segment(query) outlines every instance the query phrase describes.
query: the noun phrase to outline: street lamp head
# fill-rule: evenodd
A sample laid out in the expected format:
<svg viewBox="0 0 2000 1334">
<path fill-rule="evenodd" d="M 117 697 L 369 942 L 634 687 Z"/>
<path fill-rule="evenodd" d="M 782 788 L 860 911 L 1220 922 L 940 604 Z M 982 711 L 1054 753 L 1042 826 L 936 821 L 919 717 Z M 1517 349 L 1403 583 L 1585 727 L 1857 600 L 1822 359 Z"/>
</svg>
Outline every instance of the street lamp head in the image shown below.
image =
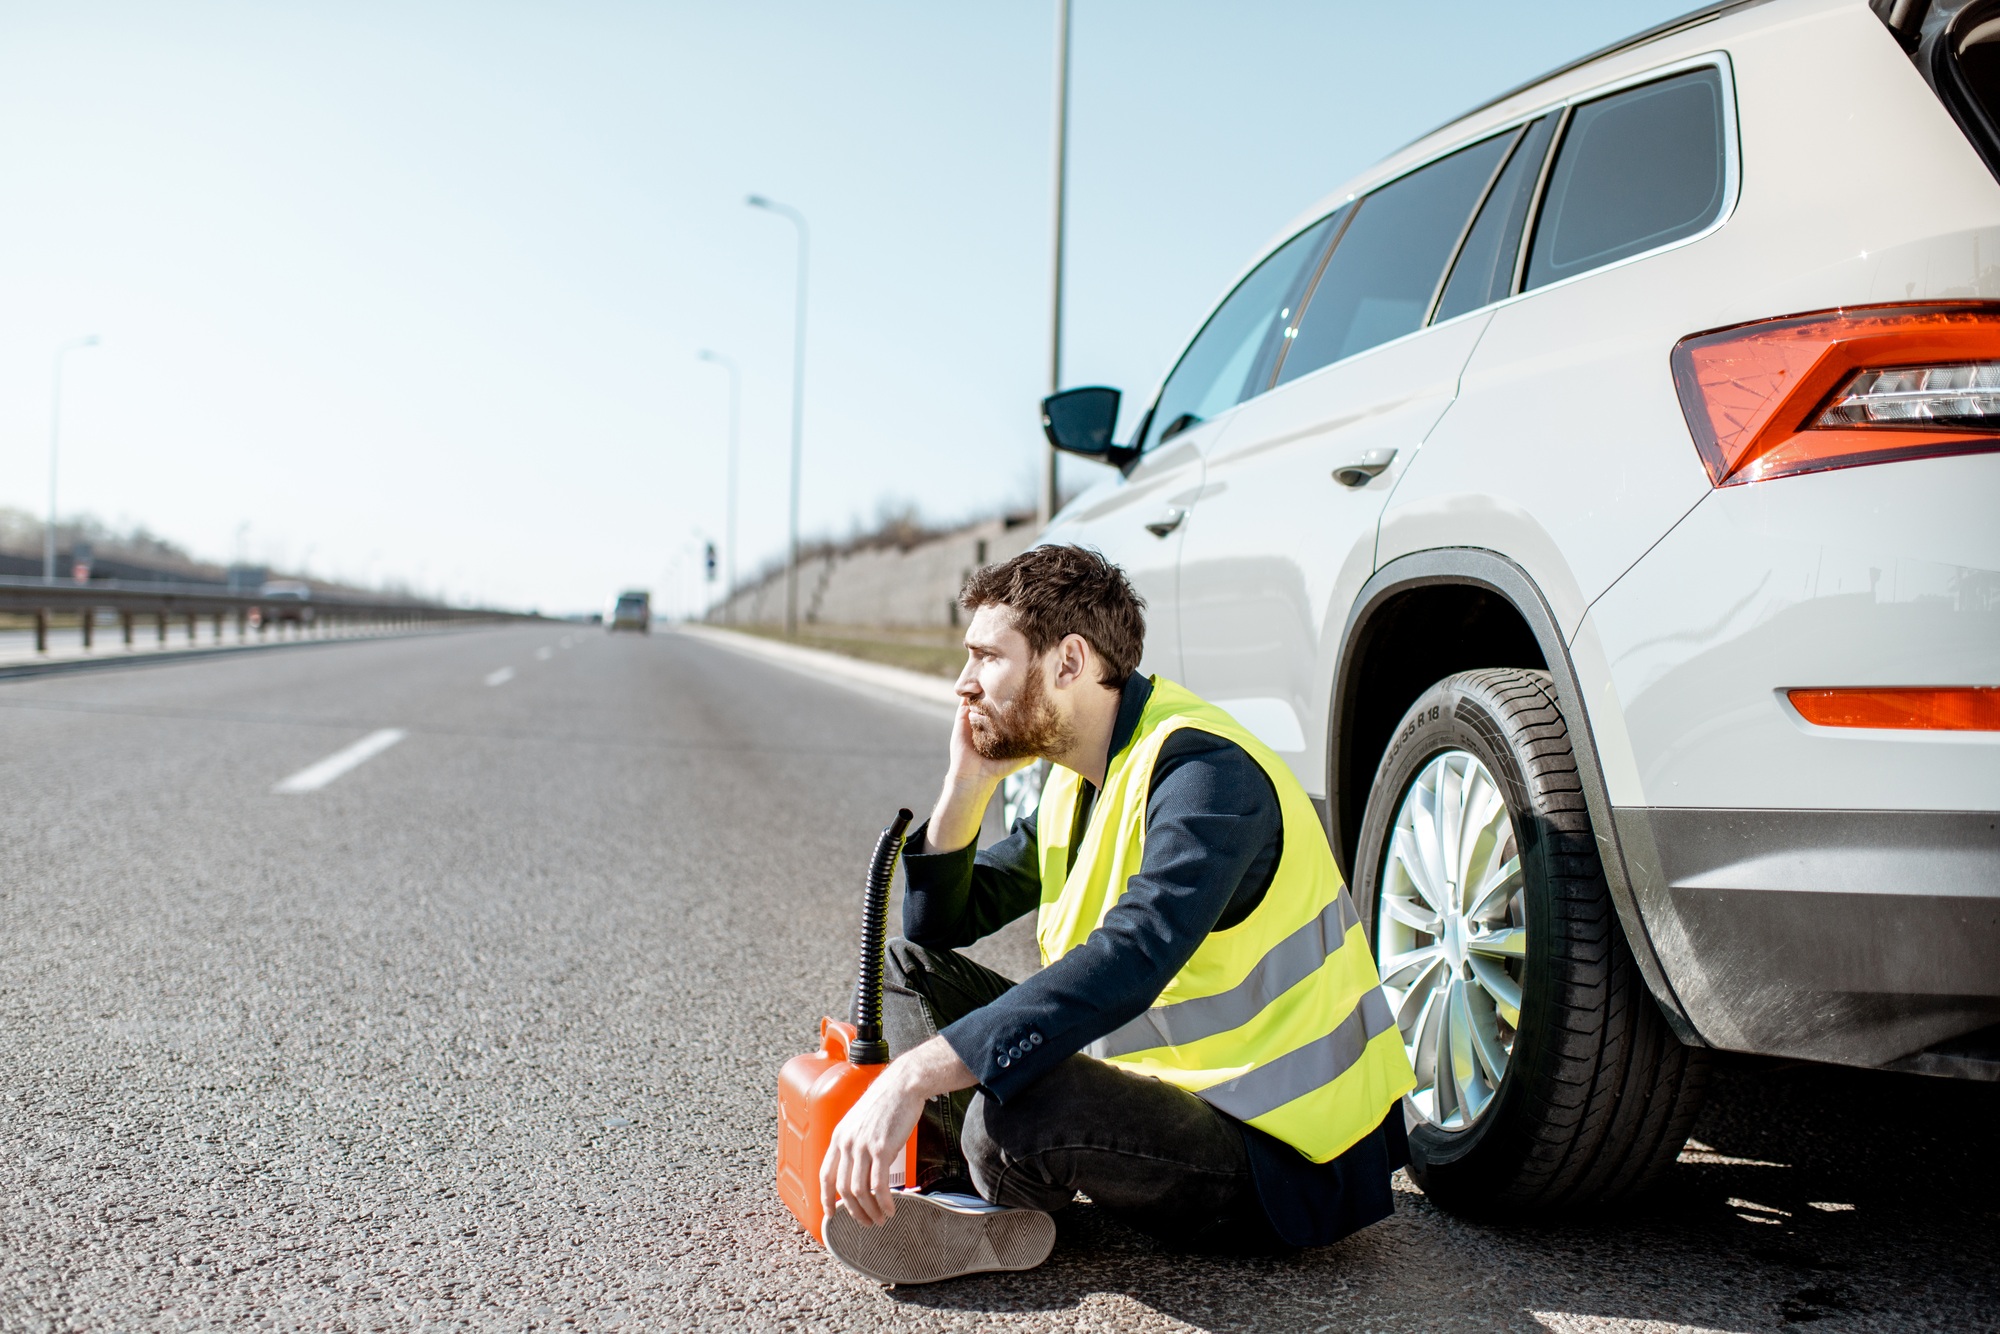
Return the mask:
<svg viewBox="0 0 2000 1334">
<path fill-rule="evenodd" d="M 711 350 L 706 348 L 698 350 L 698 358 L 707 361 L 714 361 L 718 360 L 717 355 Z"/>
<path fill-rule="evenodd" d="M 100 336 L 96 334 L 92 334 L 83 337 L 79 342 L 79 346 L 92 347 L 99 345 L 100 341 Z"/>
<path fill-rule="evenodd" d="M 798 228 L 802 257 L 806 242 L 807 222 L 804 214 L 797 208 L 784 202 L 759 194 L 753 194 L 746 197 L 746 203 L 752 207 L 771 212 L 788 220 Z"/>
</svg>

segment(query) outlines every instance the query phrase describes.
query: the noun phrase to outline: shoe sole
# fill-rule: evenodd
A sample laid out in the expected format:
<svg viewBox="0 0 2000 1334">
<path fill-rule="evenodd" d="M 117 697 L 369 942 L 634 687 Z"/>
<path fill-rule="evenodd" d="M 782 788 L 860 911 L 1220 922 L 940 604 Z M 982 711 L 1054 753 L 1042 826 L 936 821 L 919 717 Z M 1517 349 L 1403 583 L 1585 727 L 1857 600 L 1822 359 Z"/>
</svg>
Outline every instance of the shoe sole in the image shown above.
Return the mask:
<svg viewBox="0 0 2000 1334">
<path fill-rule="evenodd" d="M 887 1285 L 924 1284 L 980 1272 L 1029 1270 L 1046 1261 L 1057 1235 L 1053 1217 L 1040 1211 L 1014 1209 L 987 1212 L 961 1211 L 918 1194 L 897 1194 L 895 1214 L 880 1226 L 865 1226 L 839 1206 L 824 1226 L 827 1249 L 850 1268 Z"/>
</svg>

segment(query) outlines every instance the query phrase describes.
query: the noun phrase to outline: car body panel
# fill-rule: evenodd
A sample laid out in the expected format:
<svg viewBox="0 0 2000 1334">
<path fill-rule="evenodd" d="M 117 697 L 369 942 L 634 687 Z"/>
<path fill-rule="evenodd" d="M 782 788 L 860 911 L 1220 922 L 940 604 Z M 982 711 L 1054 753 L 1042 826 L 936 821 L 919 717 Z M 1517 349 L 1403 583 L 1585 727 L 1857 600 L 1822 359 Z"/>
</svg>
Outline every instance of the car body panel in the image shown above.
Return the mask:
<svg viewBox="0 0 2000 1334">
<path fill-rule="evenodd" d="M 1046 542 L 1080 542 L 1093 547 L 1121 567 L 1146 603 L 1147 633 L 1140 671 L 1179 679 L 1182 667 L 1179 618 L 1179 555 L 1203 485 L 1203 446 L 1227 430 L 1235 415 L 1228 413 L 1184 431 L 1145 454 L 1122 472 L 1079 496 L 1056 517 L 1044 537 Z M 1174 510 L 1182 513 L 1182 521 L 1161 536 L 1145 525 L 1166 520 Z"/>
<path fill-rule="evenodd" d="M 1186 684 L 1233 713 L 1286 760 L 1311 795 L 1323 795 L 1329 681 L 1348 608 L 1374 569 L 1378 515 L 1398 477 L 1456 392 L 1459 371 L 1485 328 L 1487 315 L 1476 313 L 1375 348 L 1300 378 L 1239 406 L 1227 435 L 1209 448 L 1201 503 L 1192 516 L 1182 554 L 1180 615 Z M 1396 451 L 1385 472 L 1353 488 L 1336 481 L 1332 472 L 1378 448 Z"/>
</svg>

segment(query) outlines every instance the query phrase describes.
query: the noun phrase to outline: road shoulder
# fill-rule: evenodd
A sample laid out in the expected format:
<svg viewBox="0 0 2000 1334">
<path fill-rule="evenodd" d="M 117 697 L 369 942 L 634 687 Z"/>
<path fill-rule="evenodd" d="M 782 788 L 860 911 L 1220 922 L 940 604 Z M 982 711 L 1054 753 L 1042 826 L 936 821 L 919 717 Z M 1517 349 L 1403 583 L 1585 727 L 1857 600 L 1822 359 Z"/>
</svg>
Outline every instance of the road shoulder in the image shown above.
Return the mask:
<svg viewBox="0 0 2000 1334">
<path fill-rule="evenodd" d="M 800 672 L 908 706 L 944 713 L 955 711 L 957 702 L 952 681 L 909 670 L 706 625 L 682 623 L 673 627 L 673 632 L 787 667 Z"/>
</svg>

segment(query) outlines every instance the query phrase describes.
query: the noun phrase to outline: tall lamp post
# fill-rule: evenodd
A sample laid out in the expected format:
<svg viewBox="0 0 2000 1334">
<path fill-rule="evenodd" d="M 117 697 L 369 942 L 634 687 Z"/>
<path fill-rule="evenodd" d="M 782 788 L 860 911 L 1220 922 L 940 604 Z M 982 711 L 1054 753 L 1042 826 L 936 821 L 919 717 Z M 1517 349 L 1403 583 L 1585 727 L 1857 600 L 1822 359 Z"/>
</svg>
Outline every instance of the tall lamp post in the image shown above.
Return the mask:
<svg viewBox="0 0 2000 1334">
<path fill-rule="evenodd" d="M 1067 121 L 1071 11 L 1070 0 L 1057 0 L 1055 95 L 1054 184 L 1049 394 L 1061 390 L 1065 239 Z M 1058 502 L 1058 453 L 1051 444 L 1048 450 L 1038 498 L 1038 517 L 1044 526 L 1053 518 Z"/>
<path fill-rule="evenodd" d="M 750 206 L 774 212 L 791 220 L 797 229 L 798 241 L 793 394 L 792 399 L 790 499 L 789 504 L 789 557 L 786 576 L 786 634 L 796 638 L 798 626 L 797 594 L 798 590 L 800 486 L 809 248 L 807 223 L 804 215 L 794 208 L 760 195 L 750 195 L 745 202 Z"/>
<path fill-rule="evenodd" d="M 55 353 L 52 383 L 50 449 L 48 475 L 48 515 L 44 533 L 44 581 L 52 585 L 55 581 L 58 467 L 60 432 L 62 377 L 64 358 L 69 351 L 97 346 L 100 340 L 98 335 L 93 334 L 74 339 L 59 346 Z"/>
<path fill-rule="evenodd" d="M 732 359 L 708 349 L 703 349 L 697 354 L 701 359 L 721 366 L 728 373 L 730 390 L 726 496 L 724 624 L 733 623 L 733 594 L 736 582 L 736 557 L 740 412 L 740 373 L 737 365 Z"/>
</svg>

